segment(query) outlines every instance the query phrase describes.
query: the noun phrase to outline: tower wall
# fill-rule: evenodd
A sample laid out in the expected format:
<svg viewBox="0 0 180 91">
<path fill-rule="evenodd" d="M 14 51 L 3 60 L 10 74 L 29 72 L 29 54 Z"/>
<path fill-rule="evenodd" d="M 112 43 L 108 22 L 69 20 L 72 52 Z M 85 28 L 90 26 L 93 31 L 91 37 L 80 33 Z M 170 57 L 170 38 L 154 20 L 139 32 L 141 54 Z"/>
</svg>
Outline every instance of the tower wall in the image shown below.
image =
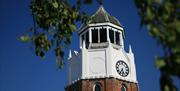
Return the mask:
<svg viewBox="0 0 180 91">
<path fill-rule="evenodd" d="M 101 91 L 121 91 L 121 87 L 123 83 L 124 84 L 127 86 L 127 91 L 138 91 L 138 84 L 136 83 L 129 82 L 113 78 L 102 78 L 100 79 L 91 79 L 85 80 L 87 79 L 80 80 L 73 84 L 66 87 L 65 90 L 66 91 L 93 91 L 95 83 L 99 83 L 101 87 Z"/>
<path fill-rule="evenodd" d="M 129 51 L 130 52 L 126 52 L 124 48 L 124 31 L 123 27 L 116 18 L 107 13 L 103 7 L 104 6 L 99 6 L 101 7 L 97 10 L 95 14 L 91 16 L 91 20 L 89 20 L 88 24 L 82 26 L 78 32 L 78 33 L 80 37 L 80 51 L 75 51 L 72 53 L 70 52 L 68 59 L 68 86 L 64 87 L 66 91 L 138 91 L 138 88 L 136 76 L 136 71 L 135 66 L 134 55 L 130 46 Z"/>
</svg>

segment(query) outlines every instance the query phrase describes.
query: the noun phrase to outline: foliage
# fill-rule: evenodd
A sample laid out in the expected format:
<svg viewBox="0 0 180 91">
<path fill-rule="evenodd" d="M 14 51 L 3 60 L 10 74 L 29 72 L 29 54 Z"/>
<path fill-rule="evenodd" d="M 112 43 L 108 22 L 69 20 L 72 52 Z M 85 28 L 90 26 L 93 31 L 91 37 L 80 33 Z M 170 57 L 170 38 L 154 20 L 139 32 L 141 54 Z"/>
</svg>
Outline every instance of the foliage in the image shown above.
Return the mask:
<svg viewBox="0 0 180 91">
<path fill-rule="evenodd" d="M 161 45 L 163 49 L 164 55 L 160 57 L 160 56 L 157 57 L 155 63 L 157 67 L 161 72 L 161 76 L 160 80 L 161 90 L 164 91 L 177 91 L 177 89 L 173 83 L 173 81 L 172 77 L 174 76 L 178 77 L 179 80 L 180 78 L 180 33 L 180 1 L 178 0 L 135 0 L 135 3 L 138 9 L 138 12 L 141 18 L 141 26 L 146 25 L 149 33 L 152 37 L 154 37 L 157 42 L 157 43 Z"/>
<path fill-rule="evenodd" d="M 63 67 L 64 61 L 63 62 L 64 53 L 63 49 L 68 47 L 68 46 L 71 42 L 72 33 L 75 31 L 76 31 L 76 23 L 79 22 L 86 22 L 88 15 L 84 12 L 81 11 L 81 8 L 82 4 L 88 4 L 92 3 L 92 0 L 77 0 L 75 4 L 70 3 L 68 0 L 32 0 L 30 4 L 31 15 L 32 15 L 34 23 L 33 27 L 17 38 L 19 39 L 19 40 L 24 42 L 28 42 L 32 43 L 36 55 L 40 57 L 44 57 L 47 52 L 51 49 L 55 49 L 54 50 L 56 56 L 58 67 L 61 68 Z M 96 1 L 100 2 L 100 0 L 98 0 Z"/>
</svg>

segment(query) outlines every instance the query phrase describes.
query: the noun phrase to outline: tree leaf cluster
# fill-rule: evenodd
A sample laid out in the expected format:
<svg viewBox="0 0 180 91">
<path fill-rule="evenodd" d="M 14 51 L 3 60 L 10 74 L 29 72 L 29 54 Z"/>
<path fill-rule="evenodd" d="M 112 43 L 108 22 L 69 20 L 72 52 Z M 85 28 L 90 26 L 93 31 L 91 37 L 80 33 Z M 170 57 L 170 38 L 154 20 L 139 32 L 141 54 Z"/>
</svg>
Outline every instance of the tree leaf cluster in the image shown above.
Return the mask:
<svg viewBox="0 0 180 91">
<path fill-rule="evenodd" d="M 18 37 L 19 40 L 23 42 L 28 42 L 32 43 L 34 50 L 36 55 L 43 58 L 47 52 L 49 52 L 52 48 L 54 51 L 55 56 L 56 54 L 56 62 L 59 68 L 63 68 L 64 61 L 63 63 L 64 57 L 64 48 L 68 48 L 68 46 L 71 42 L 72 34 L 77 30 L 76 25 L 77 22 L 85 23 L 88 19 L 89 15 L 81 10 L 81 6 L 84 4 L 91 4 L 93 0 L 76 0 L 76 2 L 74 4 L 71 2 L 67 0 L 32 0 L 29 7 L 31 12 L 31 15 L 33 19 L 34 25 L 29 30 L 24 33 L 23 34 L 22 36 Z M 100 0 L 96 0 L 100 3 L 102 1 Z"/>
<path fill-rule="evenodd" d="M 177 91 L 177 89 L 173 83 L 172 77 L 175 76 L 176 76 L 180 79 L 180 34 L 180 1 L 178 0 L 135 0 L 135 3 L 138 9 L 138 12 L 141 18 L 141 22 L 140 26 L 147 26 L 147 29 L 150 35 L 156 40 L 159 45 L 161 45 L 164 52 L 164 56 L 157 56 L 156 59 L 155 63 L 157 68 L 161 71 L 161 80 L 160 78 L 161 90 L 164 91 Z"/>
</svg>

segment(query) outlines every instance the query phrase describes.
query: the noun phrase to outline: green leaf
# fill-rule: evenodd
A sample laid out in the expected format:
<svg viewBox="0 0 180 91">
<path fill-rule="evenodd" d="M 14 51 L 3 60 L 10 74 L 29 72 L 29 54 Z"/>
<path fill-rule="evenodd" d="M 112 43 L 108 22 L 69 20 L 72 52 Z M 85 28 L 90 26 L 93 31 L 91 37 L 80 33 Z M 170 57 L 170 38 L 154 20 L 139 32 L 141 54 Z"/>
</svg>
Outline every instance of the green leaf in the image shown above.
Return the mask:
<svg viewBox="0 0 180 91">
<path fill-rule="evenodd" d="M 148 24 L 147 29 L 148 27 L 149 32 L 151 35 L 151 36 L 155 37 L 159 37 L 161 34 L 157 26 L 151 25 L 153 24 Z"/>
<path fill-rule="evenodd" d="M 154 11 L 153 13 L 151 7 L 148 7 L 147 10 L 145 19 L 147 20 L 151 20 L 154 19 L 154 14 L 155 16 Z"/>
<path fill-rule="evenodd" d="M 45 51 L 49 51 L 50 47 L 49 46 L 45 46 L 44 50 L 45 48 Z"/>
<path fill-rule="evenodd" d="M 41 51 L 39 56 L 42 58 L 46 55 L 45 54 L 43 51 Z"/>
<path fill-rule="evenodd" d="M 24 36 L 20 36 L 19 40 L 23 42 L 28 42 L 32 39 L 27 35 L 22 35 Z"/>
<path fill-rule="evenodd" d="M 58 3 L 56 1 L 53 3 L 52 4 L 54 8 L 58 8 Z"/>
<path fill-rule="evenodd" d="M 39 49 L 37 49 L 35 53 L 36 53 L 36 55 L 42 58 L 44 57 L 45 53 Z"/>
<path fill-rule="evenodd" d="M 157 58 L 155 62 L 157 68 L 159 69 L 165 66 L 166 64 L 164 60 L 162 59 L 164 58 Z"/>
<path fill-rule="evenodd" d="M 62 69 L 64 66 L 64 61 L 62 57 L 58 56 L 56 58 L 56 64 L 59 69 Z"/>
<path fill-rule="evenodd" d="M 62 57 L 63 58 L 64 57 L 64 53 L 61 46 L 58 46 L 55 50 L 56 56 L 58 57 Z"/>
<path fill-rule="evenodd" d="M 178 46 L 176 46 L 172 48 L 174 53 L 180 53 L 180 46 L 176 45 Z"/>
<path fill-rule="evenodd" d="M 76 31 L 76 26 L 73 24 L 69 24 L 71 31 Z"/>
<path fill-rule="evenodd" d="M 170 91 L 170 89 L 168 85 L 165 85 L 164 89 L 166 90 L 164 91 Z"/>
<path fill-rule="evenodd" d="M 78 14 L 77 12 L 73 12 L 72 14 L 72 18 L 75 19 L 77 18 Z"/>
</svg>

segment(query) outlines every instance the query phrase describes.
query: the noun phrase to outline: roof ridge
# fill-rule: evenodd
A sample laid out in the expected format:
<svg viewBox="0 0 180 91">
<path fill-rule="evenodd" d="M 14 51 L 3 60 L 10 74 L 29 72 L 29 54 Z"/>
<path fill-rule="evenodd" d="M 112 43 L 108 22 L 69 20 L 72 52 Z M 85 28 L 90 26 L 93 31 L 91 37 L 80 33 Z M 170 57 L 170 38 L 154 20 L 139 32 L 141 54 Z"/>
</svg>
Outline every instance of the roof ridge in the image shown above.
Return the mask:
<svg viewBox="0 0 180 91">
<path fill-rule="evenodd" d="M 120 25 L 121 26 L 123 27 L 123 25 L 121 25 L 121 24 L 117 18 L 113 16 L 110 17 L 113 17 Z"/>
<path fill-rule="evenodd" d="M 102 7 L 103 12 L 104 10 L 106 22 L 107 20 L 109 22 L 110 21 L 109 18 L 110 14 L 105 10 L 103 6 L 99 6 Z"/>
</svg>

